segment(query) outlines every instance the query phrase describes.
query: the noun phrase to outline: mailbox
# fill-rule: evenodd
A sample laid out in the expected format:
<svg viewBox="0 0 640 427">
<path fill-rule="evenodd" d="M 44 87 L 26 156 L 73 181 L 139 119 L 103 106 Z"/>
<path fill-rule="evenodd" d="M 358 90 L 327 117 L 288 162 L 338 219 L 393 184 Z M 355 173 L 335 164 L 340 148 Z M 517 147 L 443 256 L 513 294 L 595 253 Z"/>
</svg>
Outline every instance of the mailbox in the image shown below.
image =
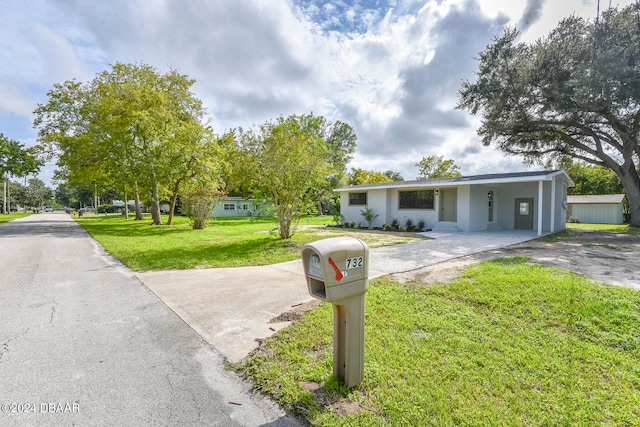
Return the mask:
<svg viewBox="0 0 640 427">
<path fill-rule="evenodd" d="M 320 300 L 332 303 L 334 310 L 334 358 L 333 371 L 335 376 L 344 379 L 346 387 L 353 387 L 363 380 L 364 372 L 364 329 L 365 295 L 368 288 L 368 261 L 369 249 L 365 243 L 355 237 L 337 237 L 316 241 L 302 248 L 302 257 L 304 270 L 310 295 Z"/>
<path fill-rule="evenodd" d="M 368 287 L 368 255 L 369 249 L 365 243 L 354 237 L 337 237 L 317 241 L 305 246 L 302 251 L 303 263 L 309 291 L 312 296 L 323 301 L 330 302 L 341 300 L 356 295 L 365 293 Z"/>
</svg>

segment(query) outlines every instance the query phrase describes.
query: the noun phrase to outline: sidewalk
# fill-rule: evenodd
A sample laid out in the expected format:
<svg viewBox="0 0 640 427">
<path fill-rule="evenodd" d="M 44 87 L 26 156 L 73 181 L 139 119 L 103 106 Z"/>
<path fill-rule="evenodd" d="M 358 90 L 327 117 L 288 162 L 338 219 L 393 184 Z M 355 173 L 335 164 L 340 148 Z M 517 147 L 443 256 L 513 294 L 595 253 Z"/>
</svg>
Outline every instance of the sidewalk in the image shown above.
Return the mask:
<svg viewBox="0 0 640 427">
<path fill-rule="evenodd" d="M 233 268 L 156 271 L 136 274 L 138 278 L 200 335 L 226 357 L 231 362 L 238 362 L 248 355 L 259 343 L 255 340 L 269 337 L 291 322 L 268 323 L 270 320 L 304 303 L 314 300 L 308 293 L 301 260 L 297 260 L 273 265 Z M 512 245 L 539 237 L 535 233 L 505 231 L 480 233 L 427 233 L 428 240 L 378 248 L 370 250 L 369 279 L 388 274 L 406 272 L 459 257 Z"/>
</svg>

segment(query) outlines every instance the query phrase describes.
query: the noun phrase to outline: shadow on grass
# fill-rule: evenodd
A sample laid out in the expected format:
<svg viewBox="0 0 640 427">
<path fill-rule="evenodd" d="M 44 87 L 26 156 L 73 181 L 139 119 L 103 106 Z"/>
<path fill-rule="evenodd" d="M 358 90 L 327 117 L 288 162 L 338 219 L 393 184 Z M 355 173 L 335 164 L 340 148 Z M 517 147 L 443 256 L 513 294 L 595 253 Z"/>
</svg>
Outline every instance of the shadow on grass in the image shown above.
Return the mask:
<svg viewBox="0 0 640 427">
<path fill-rule="evenodd" d="M 256 239 L 232 242 L 221 242 L 213 244 L 202 243 L 201 245 L 171 249 L 164 247 L 156 247 L 134 254 L 121 255 L 117 250 L 112 253 L 114 257 L 118 258 L 129 267 L 138 271 L 177 269 L 233 267 L 246 266 L 248 258 L 255 260 L 251 265 L 266 265 L 289 260 L 291 256 L 298 253 L 298 245 L 292 242 L 279 240 L 275 237 L 266 236 Z"/>
</svg>

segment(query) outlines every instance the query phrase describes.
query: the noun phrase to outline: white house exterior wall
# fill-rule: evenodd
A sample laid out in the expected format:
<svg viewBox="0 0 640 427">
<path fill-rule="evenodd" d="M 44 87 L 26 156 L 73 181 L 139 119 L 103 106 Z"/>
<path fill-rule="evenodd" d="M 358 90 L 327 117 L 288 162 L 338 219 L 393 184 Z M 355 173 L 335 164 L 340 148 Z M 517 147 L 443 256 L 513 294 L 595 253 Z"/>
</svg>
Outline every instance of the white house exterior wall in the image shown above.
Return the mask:
<svg viewBox="0 0 640 427">
<path fill-rule="evenodd" d="M 493 192 L 499 195 L 496 202 L 496 210 L 494 213 L 494 218 L 497 215 L 498 224 L 504 229 L 514 229 L 515 215 L 515 198 L 534 198 L 533 226 L 535 230 L 537 226 L 538 216 L 538 182 L 524 182 L 526 183 L 508 184 L 501 185 Z"/>
<path fill-rule="evenodd" d="M 350 193 L 346 192 L 341 194 L 341 212 L 343 217 L 343 221 L 348 222 L 355 222 L 356 224 L 362 220 L 360 210 L 365 208 L 366 206 L 357 205 L 352 207 L 349 203 L 349 194 Z M 369 195 L 368 193 L 367 202 L 369 201 Z"/>
<path fill-rule="evenodd" d="M 399 223 L 404 226 L 407 220 L 407 219 L 411 219 L 416 225 L 419 220 L 424 220 L 426 223 L 428 228 L 432 228 L 438 221 L 438 197 L 434 197 L 434 209 L 399 209 L 399 192 L 402 191 L 425 190 L 436 190 L 433 188 L 404 188 L 400 190 L 394 188 L 390 193 L 389 214 L 386 223 L 390 225 L 393 219 L 397 219 Z"/>
<path fill-rule="evenodd" d="M 375 220 L 373 224 L 374 227 L 381 227 L 386 222 L 387 200 L 387 189 L 380 189 L 378 190 L 369 190 L 367 198 L 368 207 L 372 209 L 375 214 L 379 215 Z M 360 214 L 360 221 L 365 222 L 364 219 L 360 213 L 360 211 L 357 212 Z"/>
<path fill-rule="evenodd" d="M 344 218 L 343 221 L 349 223 L 354 222 L 356 225 L 361 223 L 366 225 L 366 222 L 361 212 L 368 208 L 372 209 L 374 213 L 379 215 L 375 220 L 373 224 L 374 227 L 380 227 L 386 222 L 387 202 L 387 197 L 388 191 L 385 189 L 379 189 L 375 190 L 355 191 L 353 193 L 358 193 L 363 192 L 367 193 L 367 205 L 350 205 L 349 200 L 349 192 L 341 193 L 341 212 Z"/>
<path fill-rule="evenodd" d="M 554 230 L 550 230 L 553 232 L 564 230 L 566 228 L 567 196 L 567 187 L 566 183 L 561 180 L 555 180 L 556 187 L 555 198 L 555 211 Z"/>
<path fill-rule="evenodd" d="M 469 231 L 483 231 L 490 228 L 488 218 L 488 203 L 489 201 L 488 194 L 489 190 L 494 192 L 494 224 L 496 219 L 495 202 L 496 196 L 498 192 L 493 187 L 483 185 L 475 186 L 470 188 L 470 198 L 471 202 L 470 204 Z"/>
</svg>

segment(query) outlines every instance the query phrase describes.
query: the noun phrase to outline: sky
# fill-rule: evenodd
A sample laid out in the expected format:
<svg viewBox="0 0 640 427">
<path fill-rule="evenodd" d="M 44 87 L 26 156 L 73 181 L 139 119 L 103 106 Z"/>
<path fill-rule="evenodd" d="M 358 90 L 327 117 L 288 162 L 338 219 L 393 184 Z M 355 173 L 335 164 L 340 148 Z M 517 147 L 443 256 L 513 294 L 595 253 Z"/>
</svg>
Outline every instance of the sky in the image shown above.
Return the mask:
<svg viewBox="0 0 640 427">
<path fill-rule="evenodd" d="M 481 143 L 476 133 L 480 119 L 455 108 L 461 81 L 474 79 L 478 54 L 507 27 L 517 27 L 521 32 L 521 41 L 529 43 L 547 34 L 563 18 L 573 14 L 595 19 L 599 0 L 113 0 L 0 0 L 0 133 L 31 146 L 37 143 L 37 132 L 32 126 L 36 104 L 47 102 L 47 93 L 55 84 L 74 79 L 85 83 L 117 62 L 150 64 L 163 74 L 173 67 L 197 81 L 192 92 L 203 101 L 216 133 L 220 134 L 239 127 L 248 128 L 282 116 L 311 113 L 351 124 L 359 139 L 350 167 L 370 170 L 399 172 L 406 180 L 417 179 L 420 158 L 435 155 L 454 160 L 464 175 L 527 170 L 517 156 L 507 156 Z M 56 164 L 46 164 L 39 177 L 49 184 Z M 600 11 L 611 5 L 625 7 L 635 0 L 601 1 Z"/>
</svg>

